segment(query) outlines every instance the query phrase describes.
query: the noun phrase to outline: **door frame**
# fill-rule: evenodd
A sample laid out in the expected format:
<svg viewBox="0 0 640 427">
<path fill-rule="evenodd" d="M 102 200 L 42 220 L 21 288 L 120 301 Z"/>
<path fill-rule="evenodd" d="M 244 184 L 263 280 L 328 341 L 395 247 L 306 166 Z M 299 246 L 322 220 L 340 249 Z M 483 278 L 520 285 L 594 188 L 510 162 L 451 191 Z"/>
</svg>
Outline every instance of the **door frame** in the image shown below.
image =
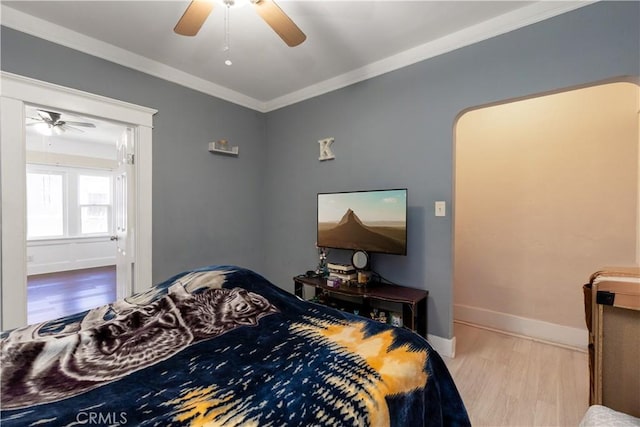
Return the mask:
<svg viewBox="0 0 640 427">
<path fill-rule="evenodd" d="M 133 128 L 135 135 L 135 163 L 136 199 L 134 239 L 135 265 L 132 292 L 139 292 L 152 286 L 152 134 L 153 116 L 157 110 L 6 72 L 0 72 L 0 170 L 1 211 L 0 222 L 1 245 L 0 250 L 1 269 L 0 276 L 0 331 L 27 325 L 26 228 L 26 191 L 25 104 L 34 104 L 89 115 L 120 122 Z"/>
</svg>

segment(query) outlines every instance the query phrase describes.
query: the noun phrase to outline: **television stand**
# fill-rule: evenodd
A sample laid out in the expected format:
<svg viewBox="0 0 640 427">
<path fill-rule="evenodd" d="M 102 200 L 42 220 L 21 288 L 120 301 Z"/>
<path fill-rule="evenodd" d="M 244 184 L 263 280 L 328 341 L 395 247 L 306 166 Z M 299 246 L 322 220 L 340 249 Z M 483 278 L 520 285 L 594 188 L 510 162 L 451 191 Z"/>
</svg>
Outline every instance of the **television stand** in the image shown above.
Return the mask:
<svg viewBox="0 0 640 427">
<path fill-rule="evenodd" d="M 326 278 L 316 277 L 308 277 L 304 274 L 293 277 L 295 295 L 302 298 L 303 285 L 314 287 L 315 297 L 324 294 L 333 294 L 359 298 L 362 302 L 359 313 L 365 315 L 371 310 L 371 301 L 375 300 L 380 301 L 398 303 L 402 305 L 402 324 L 425 338 L 427 337 L 427 305 L 428 291 L 411 288 L 402 286 L 376 282 L 370 283 L 366 286 L 361 286 L 342 284 L 338 287 L 328 287 Z"/>
</svg>

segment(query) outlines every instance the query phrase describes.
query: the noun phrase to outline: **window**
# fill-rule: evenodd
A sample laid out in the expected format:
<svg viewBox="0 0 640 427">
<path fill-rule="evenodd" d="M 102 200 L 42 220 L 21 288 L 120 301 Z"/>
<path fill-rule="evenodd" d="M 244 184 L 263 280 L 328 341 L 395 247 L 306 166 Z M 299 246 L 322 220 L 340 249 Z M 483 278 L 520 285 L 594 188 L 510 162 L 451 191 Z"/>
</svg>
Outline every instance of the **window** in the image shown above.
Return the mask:
<svg viewBox="0 0 640 427">
<path fill-rule="evenodd" d="M 111 171 L 94 170 L 65 167 L 59 167 L 54 171 L 49 171 L 42 166 L 27 165 L 27 239 L 56 238 L 90 236 L 110 234 L 112 229 L 113 180 Z"/>
<path fill-rule="evenodd" d="M 28 238 L 61 237 L 65 234 L 64 226 L 65 222 L 64 217 L 64 174 L 51 172 L 37 172 L 35 173 L 27 173 L 27 234 Z"/>
<path fill-rule="evenodd" d="M 85 234 L 108 233 L 111 216 L 111 178 L 107 176 L 78 175 L 78 197 L 80 212 L 80 234 Z"/>
</svg>

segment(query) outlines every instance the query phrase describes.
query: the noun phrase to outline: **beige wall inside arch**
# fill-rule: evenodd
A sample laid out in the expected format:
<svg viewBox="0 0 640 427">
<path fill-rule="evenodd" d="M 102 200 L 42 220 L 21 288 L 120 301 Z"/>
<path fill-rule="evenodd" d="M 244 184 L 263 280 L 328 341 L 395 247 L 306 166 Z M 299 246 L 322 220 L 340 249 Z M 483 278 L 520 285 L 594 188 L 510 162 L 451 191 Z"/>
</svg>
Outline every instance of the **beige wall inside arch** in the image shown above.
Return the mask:
<svg viewBox="0 0 640 427">
<path fill-rule="evenodd" d="M 615 82 L 473 110 L 461 116 L 455 131 L 454 318 L 465 321 L 576 347 L 586 347 L 587 338 L 581 285 L 587 282 L 590 274 L 604 266 L 636 265 L 640 256 L 638 239 L 640 218 L 639 197 L 639 86 L 633 83 Z"/>
</svg>

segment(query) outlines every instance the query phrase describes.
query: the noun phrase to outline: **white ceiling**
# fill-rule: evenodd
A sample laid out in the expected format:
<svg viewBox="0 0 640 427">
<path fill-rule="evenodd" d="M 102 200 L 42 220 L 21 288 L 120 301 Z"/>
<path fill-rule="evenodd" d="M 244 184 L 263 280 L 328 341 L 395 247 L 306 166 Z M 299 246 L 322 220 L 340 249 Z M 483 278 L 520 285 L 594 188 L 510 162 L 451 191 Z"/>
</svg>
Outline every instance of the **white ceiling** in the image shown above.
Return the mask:
<svg viewBox="0 0 640 427">
<path fill-rule="evenodd" d="M 224 65 L 224 6 L 220 0 L 196 37 L 176 36 L 173 28 L 190 1 L 3 1 L 1 18 L 3 25 L 142 71 L 259 111 L 268 111 L 471 44 L 591 3 L 587 1 L 385 1 L 277 0 L 278 4 L 297 24 L 308 37 L 299 47 L 290 48 L 260 19 L 251 6 L 235 7 L 230 10 L 230 56 L 233 66 Z"/>
</svg>

